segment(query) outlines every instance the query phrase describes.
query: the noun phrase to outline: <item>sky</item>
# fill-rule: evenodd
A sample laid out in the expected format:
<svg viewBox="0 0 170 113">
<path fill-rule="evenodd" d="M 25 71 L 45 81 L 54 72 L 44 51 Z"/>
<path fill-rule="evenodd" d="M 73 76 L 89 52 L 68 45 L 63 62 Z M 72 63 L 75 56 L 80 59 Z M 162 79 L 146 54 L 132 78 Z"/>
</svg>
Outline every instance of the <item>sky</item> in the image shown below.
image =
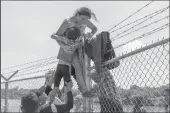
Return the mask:
<svg viewBox="0 0 170 113">
<path fill-rule="evenodd" d="M 55 41 L 50 38 L 51 34 L 57 31 L 63 20 L 71 16 L 77 8 L 84 6 L 88 7 L 95 13 L 97 17 L 99 22 L 91 21 L 96 25 L 98 29 L 98 33 L 108 30 L 121 21 L 149 2 L 150 1 L 2 1 L 1 4 L 1 69 L 8 67 L 33 61 L 58 55 L 59 45 Z M 169 37 L 169 28 L 155 34 L 135 41 L 119 48 L 115 49 L 117 56 L 123 52 L 130 52 L 130 51 L 140 47 L 143 45 L 150 44 L 153 40 L 155 43 L 158 39 L 167 38 Z M 117 27 L 120 27 L 135 20 L 145 16 L 169 5 L 169 1 L 155 1 L 140 12 L 136 14 L 129 19 L 124 22 Z M 122 43 L 132 39 L 163 25 L 168 22 L 168 18 L 151 26 L 141 30 L 125 37 L 123 37 L 112 42 L 114 47 Z M 168 10 L 154 18 L 150 19 L 144 24 L 139 25 L 138 28 L 169 15 L 169 10 Z M 117 32 L 111 33 L 111 38 L 115 36 L 123 31 L 123 29 Z M 6 70 L 2 70 L 2 74 L 6 72 L 9 72 L 13 69 L 8 69 Z M 54 63 L 46 68 L 54 67 L 58 64 Z M 23 76 L 28 78 L 28 75 Z M 133 29 L 130 30 L 133 31 Z"/>
</svg>

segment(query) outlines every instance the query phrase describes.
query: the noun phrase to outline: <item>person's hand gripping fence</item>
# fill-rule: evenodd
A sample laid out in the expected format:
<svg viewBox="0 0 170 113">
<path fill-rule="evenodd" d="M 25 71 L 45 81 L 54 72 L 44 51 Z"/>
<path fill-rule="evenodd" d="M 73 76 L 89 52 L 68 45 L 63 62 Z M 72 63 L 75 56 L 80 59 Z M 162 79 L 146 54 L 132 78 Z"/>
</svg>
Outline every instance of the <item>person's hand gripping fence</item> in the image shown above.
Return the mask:
<svg viewBox="0 0 170 113">
<path fill-rule="evenodd" d="M 89 75 L 97 84 L 98 85 L 94 85 L 96 86 L 87 92 L 83 93 L 84 98 L 85 97 L 92 98 L 96 95 L 95 94 L 102 84 L 105 78 L 104 73 L 108 73 L 107 70 L 109 69 L 103 68 L 101 71 L 101 73 L 97 73 L 96 70 L 92 70 Z"/>
</svg>

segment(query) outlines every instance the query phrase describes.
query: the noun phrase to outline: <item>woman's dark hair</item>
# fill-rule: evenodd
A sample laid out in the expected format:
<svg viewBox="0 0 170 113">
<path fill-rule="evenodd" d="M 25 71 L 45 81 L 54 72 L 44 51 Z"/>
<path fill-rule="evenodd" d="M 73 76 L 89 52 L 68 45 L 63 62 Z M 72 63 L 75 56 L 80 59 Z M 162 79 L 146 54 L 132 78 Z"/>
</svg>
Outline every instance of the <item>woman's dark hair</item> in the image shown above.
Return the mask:
<svg viewBox="0 0 170 113">
<path fill-rule="evenodd" d="M 74 15 L 76 16 L 79 15 L 84 15 L 94 19 L 96 22 L 97 20 L 96 15 L 88 8 L 86 7 L 82 7 L 76 10 Z"/>
</svg>

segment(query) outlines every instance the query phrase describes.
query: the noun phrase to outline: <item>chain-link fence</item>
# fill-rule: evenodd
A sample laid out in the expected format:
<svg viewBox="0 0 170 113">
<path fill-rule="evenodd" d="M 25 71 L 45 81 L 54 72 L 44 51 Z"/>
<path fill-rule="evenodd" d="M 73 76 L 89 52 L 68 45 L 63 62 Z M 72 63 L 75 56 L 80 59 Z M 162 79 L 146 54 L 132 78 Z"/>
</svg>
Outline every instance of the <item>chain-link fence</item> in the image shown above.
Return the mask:
<svg viewBox="0 0 170 113">
<path fill-rule="evenodd" d="M 169 97 L 168 93 L 169 83 L 169 39 L 167 39 L 150 45 L 131 52 L 117 57 L 110 60 L 108 63 L 109 64 L 114 61 L 119 60 L 121 64 L 116 68 L 110 71 L 104 70 L 104 71 L 99 78 L 103 78 L 99 80 L 96 77 L 93 82 L 92 91 L 96 98 L 91 98 L 90 104 L 94 112 L 101 112 L 99 111 L 108 112 L 121 111 L 122 109 L 126 112 L 132 112 L 132 111 L 136 112 L 142 110 L 142 109 L 148 112 L 163 112 L 168 109 L 169 103 Z M 20 101 L 22 94 L 26 93 L 32 89 L 40 88 L 45 82 L 45 76 L 40 77 L 34 77 L 26 79 L 10 82 L 8 84 L 8 112 L 18 112 L 20 109 Z M 3 112 L 5 107 L 5 82 L 1 84 L 1 112 Z M 78 90 L 77 84 L 74 79 L 72 79 L 74 84 L 73 87 L 73 94 L 75 98 L 78 94 L 82 99 L 81 94 Z M 74 107 L 71 111 L 75 111 L 75 104 Z M 92 77 L 95 73 L 91 74 Z M 61 85 L 60 89 L 63 86 Z"/>
<path fill-rule="evenodd" d="M 45 76 L 43 76 L 36 78 L 34 77 L 22 80 L 19 80 L 7 83 L 9 84 L 8 87 L 8 96 L 7 94 L 8 100 L 8 112 L 18 112 L 20 111 L 21 99 L 22 96 L 27 93 L 31 90 L 35 89 L 39 89 L 40 87 L 44 85 L 45 81 Z M 5 83 L 1 83 L 1 111 L 3 112 L 5 108 Z M 72 91 L 74 96 L 75 98 L 75 96 L 80 94 L 80 91 L 76 89 L 78 89 L 78 88 L 77 84 L 73 78 L 72 77 L 73 85 L 73 89 Z M 63 79 L 61 82 L 60 89 L 62 89 L 63 85 Z M 64 100 L 61 99 L 63 103 L 64 103 Z"/>
<path fill-rule="evenodd" d="M 1 84 L 1 111 L 4 111 L 5 101 L 4 94 L 5 84 Z M 4 88 L 4 89 L 3 90 L 3 88 Z"/>
<path fill-rule="evenodd" d="M 169 106 L 169 69 L 169 39 L 168 39 L 143 47 L 139 49 L 123 55 L 108 61 L 108 64 L 110 64 L 114 61 L 119 60 L 121 64 L 116 68 L 109 71 L 107 70 L 103 71 L 101 74 L 102 79 L 99 81 L 93 76 L 100 76 L 95 73 L 91 73 L 92 78 L 97 84 L 93 86 L 94 88 L 90 91 L 95 95 L 96 95 L 94 99 L 92 105 L 95 112 L 112 112 L 110 113 L 117 112 L 121 112 L 123 107 L 124 112 L 133 112 L 135 113 L 140 111 L 153 112 L 165 112 Z"/>
<path fill-rule="evenodd" d="M 33 79 L 13 82 L 9 82 L 8 89 L 8 112 L 19 112 L 21 103 L 20 100 L 22 95 L 28 92 L 32 89 L 34 88 L 34 89 L 38 88 L 37 89 L 41 87 L 44 83 L 45 79 L 43 78 L 39 78 L 37 79 Z M 3 92 L 4 88 L 2 86 L 1 88 L 1 92 L 4 93 L 4 90 Z M 2 99 L 6 97 L 2 97 L 1 100 L 2 103 Z M 4 106 L 2 105 L 1 105 L 2 107 Z"/>
</svg>

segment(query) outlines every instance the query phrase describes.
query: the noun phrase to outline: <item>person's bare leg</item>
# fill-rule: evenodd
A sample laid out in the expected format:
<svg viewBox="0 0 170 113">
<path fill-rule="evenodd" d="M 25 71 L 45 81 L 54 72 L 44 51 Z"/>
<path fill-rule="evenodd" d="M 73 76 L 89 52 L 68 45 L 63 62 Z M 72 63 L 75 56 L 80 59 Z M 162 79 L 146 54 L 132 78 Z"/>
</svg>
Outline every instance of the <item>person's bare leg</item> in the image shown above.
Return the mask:
<svg viewBox="0 0 170 113">
<path fill-rule="evenodd" d="M 84 57 L 85 65 L 84 72 L 85 70 L 84 79 L 86 84 L 87 90 L 90 90 L 90 80 L 91 80 L 89 76 L 87 75 L 89 75 L 90 61 L 90 60 L 86 54 L 84 52 Z M 83 103 L 83 111 L 88 112 L 92 111 L 91 110 L 91 106 L 89 105 L 90 99 L 89 98 L 85 98 L 84 96 Z"/>
<path fill-rule="evenodd" d="M 85 71 L 81 68 L 83 68 L 79 61 L 78 56 L 77 58 L 76 54 L 73 60 L 72 65 L 73 65 L 75 69 L 76 79 L 78 80 L 76 80 L 78 84 L 78 86 L 79 86 L 82 93 L 87 91 L 86 82 L 85 84 L 84 74 L 83 76 L 84 72 L 82 71 Z"/>
</svg>

